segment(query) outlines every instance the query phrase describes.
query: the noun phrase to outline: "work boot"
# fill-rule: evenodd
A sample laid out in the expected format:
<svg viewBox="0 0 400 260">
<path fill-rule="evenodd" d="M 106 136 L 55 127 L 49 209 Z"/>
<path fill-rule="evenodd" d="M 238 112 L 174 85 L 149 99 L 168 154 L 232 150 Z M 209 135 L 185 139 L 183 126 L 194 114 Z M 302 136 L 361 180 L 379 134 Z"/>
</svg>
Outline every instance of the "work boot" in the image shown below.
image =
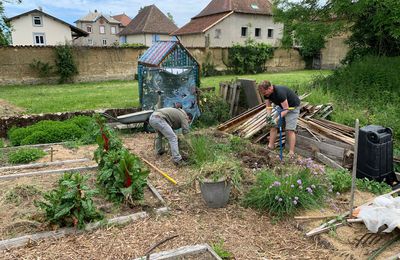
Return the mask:
<svg viewBox="0 0 400 260">
<path fill-rule="evenodd" d="M 189 165 L 188 164 L 188 162 L 182 159 L 176 162 L 173 163 L 178 167 L 181 167 Z"/>
</svg>

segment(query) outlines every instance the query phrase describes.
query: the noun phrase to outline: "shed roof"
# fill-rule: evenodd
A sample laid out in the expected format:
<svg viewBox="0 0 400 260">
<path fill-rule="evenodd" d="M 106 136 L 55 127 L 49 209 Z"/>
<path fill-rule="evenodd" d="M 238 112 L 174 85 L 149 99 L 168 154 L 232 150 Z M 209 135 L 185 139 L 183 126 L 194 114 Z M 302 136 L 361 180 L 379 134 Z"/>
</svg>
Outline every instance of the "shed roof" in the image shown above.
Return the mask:
<svg viewBox="0 0 400 260">
<path fill-rule="evenodd" d="M 174 48 L 178 43 L 179 42 L 169 41 L 159 41 L 154 44 L 140 57 L 139 62 L 139 63 L 143 63 L 149 65 L 158 66 L 163 60 Z"/>
<path fill-rule="evenodd" d="M 146 33 L 169 34 L 178 29 L 178 27 L 165 15 L 154 5 L 150 5 L 143 8 L 132 20 L 118 35 L 129 35 Z"/>
</svg>

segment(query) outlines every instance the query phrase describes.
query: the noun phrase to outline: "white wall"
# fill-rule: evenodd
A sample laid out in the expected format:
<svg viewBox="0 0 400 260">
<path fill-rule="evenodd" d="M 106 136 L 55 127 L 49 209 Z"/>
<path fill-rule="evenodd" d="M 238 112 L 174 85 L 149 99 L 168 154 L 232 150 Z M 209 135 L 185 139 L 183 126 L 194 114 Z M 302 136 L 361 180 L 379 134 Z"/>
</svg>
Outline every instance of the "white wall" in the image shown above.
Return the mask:
<svg viewBox="0 0 400 260">
<path fill-rule="evenodd" d="M 72 40 L 71 30 L 70 27 L 44 15 L 42 15 L 42 22 L 43 26 L 33 26 L 33 16 L 36 16 L 40 14 L 31 14 L 24 16 L 20 17 L 11 21 L 12 29 L 12 41 L 13 45 L 35 45 L 34 40 L 33 33 L 44 33 L 45 37 L 45 45 L 52 45 L 63 44 L 66 42 L 70 43 Z"/>
<path fill-rule="evenodd" d="M 276 47 L 280 45 L 280 40 L 282 39 L 283 31 L 283 24 L 277 24 L 273 22 L 273 17 L 271 16 L 234 13 L 209 29 L 204 33 L 178 36 L 185 47 L 230 47 L 236 43 L 244 44 L 245 40 L 249 38 L 253 39 L 257 42 L 261 42 L 269 44 Z M 247 27 L 247 36 L 243 37 L 241 35 L 241 27 Z M 261 37 L 255 37 L 255 28 L 261 28 Z M 268 29 L 273 29 L 273 37 L 268 39 L 267 35 Z M 216 37 L 216 31 L 220 30 L 219 38 Z M 205 46 L 207 41 L 209 41 L 209 46 Z M 209 38 L 209 40 L 205 39 Z"/>
<path fill-rule="evenodd" d="M 134 35 L 127 35 L 126 38 L 126 43 L 130 44 L 137 43 L 143 44 L 146 46 L 150 47 L 152 46 L 153 34 L 136 34 Z M 162 41 L 169 41 L 174 37 L 172 36 L 171 36 L 163 34 L 158 34 L 159 36 L 159 40 Z"/>
</svg>

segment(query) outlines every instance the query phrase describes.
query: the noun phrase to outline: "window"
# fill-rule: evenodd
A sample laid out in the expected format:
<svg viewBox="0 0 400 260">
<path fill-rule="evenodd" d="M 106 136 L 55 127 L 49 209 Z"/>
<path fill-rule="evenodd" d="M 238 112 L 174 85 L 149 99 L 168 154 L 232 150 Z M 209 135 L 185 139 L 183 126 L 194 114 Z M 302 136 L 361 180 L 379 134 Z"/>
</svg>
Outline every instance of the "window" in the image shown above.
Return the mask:
<svg viewBox="0 0 400 260">
<path fill-rule="evenodd" d="M 100 34 L 105 34 L 105 26 L 101 25 L 100 24 L 99 30 L 100 28 Z"/>
<path fill-rule="evenodd" d="M 87 25 L 86 27 L 86 31 L 89 33 L 92 33 L 92 26 L 91 25 Z"/>
<path fill-rule="evenodd" d="M 241 30 L 241 36 L 243 37 L 247 36 L 247 27 L 242 27 Z"/>
<path fill-rule="evenodd" d="M 152 37 L 152 43 L 154 43 L 160 40 L 160 35 L 156 34 L 153 34 Z"/>
<path fill-rule="evenodd" d="M 40 27 L 38 26 L 43 26 L 42 21 L 42 16 L 33 16 L 33 26 Z"/>
<path fill-rule="evenodd" d="M 215 34 L 214 38 L 219 39 L 221 35 L 221 29 L 215 29 Z"/>
<path fill-rule="evenodd" d="M 93 39 L 87 39 L 87 44 L 89 45 L 93 45 Z"/>
<path fill-rule="evenodd" d="M 112 35 L 116 34 L 116 27 L 115 26 L 111 26 L 111 34 L 114 34 Z"/>
<path fill-rule="evenodd" d="M 268 29 L 268 32 L 267 37 L 269 38 L 273 38 L 273 29 Z"/>
<path fill-rule="evenodd" d="M 255 28 L 255 37 L 261 37 L 261 28 Z"/>
<path fill-rule="evenodd" d="M 33 44 L 36 45 L 45 45 L 45 34 L 43 33 L 34 33 L 33 36 Z"/>
<path fill-rule="evenodd" d="M 102 41 L 102 45 L 105 46 L 107 46 L 107 39 L 103 39 Z"/>
</svg>

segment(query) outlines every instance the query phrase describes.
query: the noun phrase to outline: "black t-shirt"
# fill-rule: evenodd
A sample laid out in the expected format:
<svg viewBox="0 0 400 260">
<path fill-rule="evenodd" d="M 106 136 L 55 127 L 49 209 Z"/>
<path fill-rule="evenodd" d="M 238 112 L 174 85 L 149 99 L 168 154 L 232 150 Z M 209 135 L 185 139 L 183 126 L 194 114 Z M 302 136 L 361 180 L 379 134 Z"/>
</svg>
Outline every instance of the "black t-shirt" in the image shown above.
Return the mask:
<svg viewBox="0 0 400 260">
<path fill-rule="evenodd" d="M 269 99 L 270 101 L 276 105 L 279 105 L 282 109 L 281 103 L 287 99 L 289 107 L 296 107 L 300 105 L 300 100 L 298 96 L 294 93 L 294 91 L 285 86 L 274 86 L 274 91 L 269 97 L 263 96 L 266 98 L 264 99 Z"/>
</svg>

